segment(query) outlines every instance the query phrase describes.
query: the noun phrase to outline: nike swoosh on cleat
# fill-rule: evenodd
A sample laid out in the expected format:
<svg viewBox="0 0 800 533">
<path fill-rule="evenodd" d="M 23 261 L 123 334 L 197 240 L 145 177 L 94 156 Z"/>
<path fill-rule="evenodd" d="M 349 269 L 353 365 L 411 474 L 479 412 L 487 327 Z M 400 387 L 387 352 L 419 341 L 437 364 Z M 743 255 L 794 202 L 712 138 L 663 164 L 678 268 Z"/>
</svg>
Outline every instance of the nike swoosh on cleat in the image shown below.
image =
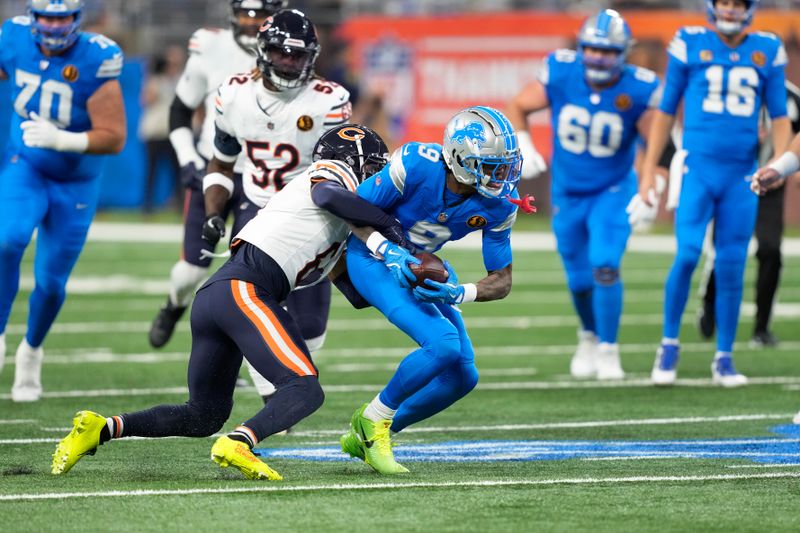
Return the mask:
<svg viewBox="0 0 800 533">
<path fill-rule="evenodd" d="M 364 444 L 367 448 L 371 448 L 373 445 L 373 441 L 367 439 L 367 438 L 363 430 L 363 428 L 359 428 L 361 435 L 362 439 L 361 439 Z"/>
</svg>

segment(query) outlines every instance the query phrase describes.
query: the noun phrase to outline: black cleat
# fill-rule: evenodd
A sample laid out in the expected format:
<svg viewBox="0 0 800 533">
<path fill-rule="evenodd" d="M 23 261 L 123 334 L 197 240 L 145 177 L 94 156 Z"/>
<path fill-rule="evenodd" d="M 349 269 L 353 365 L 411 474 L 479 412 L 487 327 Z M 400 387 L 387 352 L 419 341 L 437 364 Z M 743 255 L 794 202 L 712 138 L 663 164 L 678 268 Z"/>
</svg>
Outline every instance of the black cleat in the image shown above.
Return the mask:
<svg viewBox="0 0 800 533">
<path fill-rule="evenodd" d="M 767 330 L 763 331 L 756 331 L 750 341 L 749 346 L 754 349 L 771 348 L 778 346 L 778 340 L 773 333 Z"/>
<path fill-rule="evenodd" d="M 698 311 L 698 319 L 697 324 L 699 332 L 702 338 L 709 339 L 714 335 L 715 325 L 715 319 L 713 307 L 702 306 Z"/>
<path fill-rule="evenodd" d="M 168 297 L 166 305 L 160 309 L 151 326 L 149 333 L 149 341 L 152 347 L 159 348 L 165 345 L 170 339 L 174 332 L 175 326 L 187 309 L 187 306 L 174 306 Z"/>
</svg>

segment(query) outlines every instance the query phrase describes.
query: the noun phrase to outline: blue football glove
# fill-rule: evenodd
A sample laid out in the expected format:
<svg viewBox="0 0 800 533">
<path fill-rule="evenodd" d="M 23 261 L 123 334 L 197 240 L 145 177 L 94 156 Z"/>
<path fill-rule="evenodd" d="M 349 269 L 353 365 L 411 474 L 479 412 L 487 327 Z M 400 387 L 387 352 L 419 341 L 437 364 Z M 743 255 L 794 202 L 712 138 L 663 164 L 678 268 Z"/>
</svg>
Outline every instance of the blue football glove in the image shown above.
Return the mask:
<svg viewBox="0 0 800 533">
<path fill-rule="evenodd" d="M 416 281 L 416 277 L 409 267 L 409 263 L 418 264 L 422 262 L 412 255 L 410 251 L 387 240 L 377 248 L 378 253 L 382 255 L 383 261 L 401 287 L 410 288 L 410 282 Z"/>
<path fill-rule="evenodd" d="M 425 283 L 429 288 L 418 286 L 413 291 L 414 295 L 418 300 L 429 303 L 441 303 L 447 305 L 459 304 L 463 302 L 465 293 L 464 285 L 459 285 L 457 275 L 449 263 L 445 260 L 444 264 L 449 274 L 447 282 L 439 282 L 426 278 Z"/>
</svg>

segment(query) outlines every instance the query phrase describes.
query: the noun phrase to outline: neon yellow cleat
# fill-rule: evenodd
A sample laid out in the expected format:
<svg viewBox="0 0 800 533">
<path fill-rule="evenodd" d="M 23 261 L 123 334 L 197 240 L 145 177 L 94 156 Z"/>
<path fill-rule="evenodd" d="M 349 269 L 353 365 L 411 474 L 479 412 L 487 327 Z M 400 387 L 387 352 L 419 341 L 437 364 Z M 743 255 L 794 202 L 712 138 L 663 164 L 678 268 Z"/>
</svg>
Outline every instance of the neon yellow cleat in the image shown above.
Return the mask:
<svg viewBox="0 0 800 533">
<path fill-rule="evenodd" d="M 365 460 L 365 457 L 361 442 L 358 436 L 351 427 L 351 429 L 340 437 L 340 441 L 342 452 L 348 454 L 353 458 L 357 458 L 361 460 Z"/>
<path fill-rule="evenodd" d="M 363 453 L 364 461 L 378 472 L 385 475 L 408 473 L 408 469 L 396 462 L 393 455 L 389 429 L 391 425 L 391 420 L 385 420 L 374 422 L 364 417 L 363 412 L 367 405 L 366 403 L 356 411 L 351 419 L 351 429 L 350 433 L 355 435 L 360 449 Z M 343 450 L 355 457 L 363 458 L 350 452 L 354 449 L 353 440 L 350 434 L 344 434 L 340 440 Z"/>
<path fill-rule="evenodd" d="M 57 475 L 67 473 L 84 455 L 94 455 L 100 443 L 100 435 L 102 428 L 106 426 L 106 419 L 100 415 L 91 411 L 79 411 L 73 420 L 73 427 L 69 434 L 59 442 L 53 455 L 51 473 Z"/>
<path fill-rule="evenodd" d="M 223 468 L 232 466 L 239 470 L 247 479 L 283 480 L 282 476 L 253 454 L 249 447 L 245 444 L 231 439 L 227 436 L 222 436 L 216 440 L 211 451 L 211 459 Z"/>
</svg>

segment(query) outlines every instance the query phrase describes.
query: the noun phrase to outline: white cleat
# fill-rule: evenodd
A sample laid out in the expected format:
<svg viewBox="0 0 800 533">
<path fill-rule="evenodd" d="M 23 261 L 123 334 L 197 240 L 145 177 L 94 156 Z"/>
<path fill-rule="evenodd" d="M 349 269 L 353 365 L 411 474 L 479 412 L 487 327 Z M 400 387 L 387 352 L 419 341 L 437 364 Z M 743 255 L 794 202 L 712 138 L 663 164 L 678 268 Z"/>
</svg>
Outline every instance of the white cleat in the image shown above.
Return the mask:
<svg viewBox="0 0 800 533">
<path fill-rule="evenodd" d="M 677 364 L 679 359 L 680 349 L 678 345 L 668 344 L 662 344 L 657 350 L 654 365 L 651 374 L 651 380 L 655 386 L 671 386 L 675 384 L 677 377 Z"/>
<path fill-rule="evenodd" d="M 625 374 L 621 366 L 619 345 L 616 343 L 607 343 L 603 342 L 598 344 L 596 359 L 597 380 L 624 380 Z"/>
<path fill-rule="evenodd" d="M 800 424 L 800 412 L 798 412 L 795 416 L 793 420 L 793 423 L 796 424 Z"/>
<path fill-rule="evenodd" d="M 38 401 L 42 395 L 41 376 L 41 368 L 43 357 L 43 351 L 41 347 L 32 348 L 24 338 L 17 349 L 15 360 L 15 378 L 11 393 L 11 397 L 14 402 L 31 402 Z"/>
<path fill-rule="evenodd" d="M 578 330 L 578 344 L 570 364 L 570 372 L 573 377 L 580 379 L 587 379 L 595 376 L 597 371 L 596 367 L 597 347 L 598 343 L 597 338 L 594 333 L 589 331 Z"/>
<path fill-rule="evenodd" d="M 711 365 L 712 377 L 712 383 L 727 388 L 731 388 L 743 386 L 748 383 L 747 377 L 741 374 L 736 370 L 731 355 L 717 356 Z"/>
</svg>

